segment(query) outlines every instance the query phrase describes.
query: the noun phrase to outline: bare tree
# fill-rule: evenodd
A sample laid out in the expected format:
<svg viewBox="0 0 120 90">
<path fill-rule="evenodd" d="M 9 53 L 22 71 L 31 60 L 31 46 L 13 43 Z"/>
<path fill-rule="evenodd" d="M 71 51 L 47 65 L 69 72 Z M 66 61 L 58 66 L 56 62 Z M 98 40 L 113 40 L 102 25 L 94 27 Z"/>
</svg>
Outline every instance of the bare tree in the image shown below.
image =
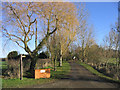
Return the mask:
<svg viewBox="0 0 120 90">
<path fill-rule="evenodd" d="M 108 69 L 108 63 L 109 59 L 113 57 L 113 55 L 116 60 L 116 72 L 117 70 L 116 74 L 117 72 L 116 76 L 117 74 L 116 78 L 118 79 L 119 68 L 119 64 L 120 62 L 118 58 L 119 58 L 119 52 L 118 54 L 119 50 L 118 51 L 119 47 L 119 34 L 118 29 L 118 25 L 116 22 L 115 26 L 112 26 L 111 31 L 110 31 L 108 36 L 105 37 L 104 41 L 105 45 L 104 43 L 105 49 L 104 53 L 105 55 L 106 60 L 107 58 L 106 63 L 106 69 Z"/>
<path fill-rule="evenodd" d="M 119 57 L 119 41 L 120 43 L 119 38 L 119 31 L 118 33 L 119 29 L 118 31 L 119 28 L 117 23 L 115 23 L 115 25 L 112 29 L 111 31 L 113 32 L 113 36 L 112 34 L 113 40 L 113 46 L 115 50 L 115 55 L 116 61 L 116 65 L 117 77 L 115 78 L 120 79 L 118 78 L 119 74 L 119 66 L 120 62 Z"/>
<path fill-rule="evenodd" d="M 106 63 L 105 61 L 106 65 L 106 69 L 107 69 L 109 58 L 111 58 L 113 54 L 112 50 L 113 48 L 114 38 L 113 40 L 114 32 L 112 29 L 111 31 L 110 31 L 108 36 L 105 36 L 104 40 L 103 38 L 104 44 L 104 49 L 105 47 L 104 56 L 106 59 Z"/>
<path fill-rule="evenodd" d="M 65 23 L 64 26 L 63 25 L 64 24 L 60 24 L 58 25 L 62 25 L 63 27 L 59 27 L 59 31 L 57 31 L 56 36 L 57 40 L 56 38 L 56 43 L 57 47 L 55 48 L 58 50 L 55 50 L 59 52 L 56 52 L 60 54 L 58 55 L 59 61 L 59 66 L 62 66 L 62 60 L 63 56 L 66 52 L 70 44 L 74 41 L 76 34 L 76 28 L 78 24 L 77 16 L 76 12 L 77 12 L 76 8 L 73 4 L 72 6 L 69 7 L 71 7 L 68 12 L 70 13 L 68 19 L 68 23 Z"/>
<path fill-rule="evenodd" d="M 60 59 L 59 66 L 62 66 L 62 63 L 63 59 L 62 61 L 63 55 L 65 55 L 68 49 L 68 48 L 70 45 L 75 39 L 75 37 L 77 33 L 76 32 L 76 28 L 74 27 L 70 28 L 70 25 L 69 28 L 64 30 L 65 31 L 58 31 L 59 43 L 60 55 Z M 74 22 L 74 25 L 76 25 L 78 24 Z M 73 25 L 73 24 L 72 23 L 72 25 Z"/>
<path fill-rule="evenodd" d="M 81 50 L 82 56 L 80 57 L 82 62 L 85 62 L 85 60 L 87 53 L 87 49 L 88 51 L 90 44 L 91 46 L 93 42 L 94 44 L 93 30 L 92 32 L 93 28 L 89 28 L 87 21 L 88 15 L 88 13 L 86 9 L 85 10 L 85 5 L 83 4 L 80 5 L 84 8 L 80 8 L 78 12 L 78 16 L 79 24 L 77 31 L 77 34 L 78 44 L 81 48 Z"/>
<path fill-rule="evenodd" d="M 68 23 L 70 19 L 69 20 L 69 15 L 72 16 L 71 13 L 75 11 L 68 12 L 70 8 L 72 8 L 75 6 L 71 3 L 35 3 L 30 2 L 28 3 L 18 3 L 14 2 L 16 3 L 3 3 L 3 15 L 6 17 L 3 17 L 3 23 L 4 23 L 2 31 L 5 36 L 14 42 L 19 46 L 22 48 L 30 55 L 31 59 L 30 71 L 33 73 L 37 59 L 38 55 L 38 53 L 37 53 L 43 46 L 52 34 L 55 33 L 56 30 L 58 30 L 58 28 L 62 27 L 67 23 Z M 31 41 L 35 35 L 35 24 L 38 24 L 36 28 L 37 28 L 38 31 L 42 32 L 41 28 L 39 27 L 43 27 L 43 22 L 44 24 L 45 30 L 45 34 L 44 36 L 38 44 L 33 50 L 31 49 L 28 43 L 31 42 Z"/>
</svg>

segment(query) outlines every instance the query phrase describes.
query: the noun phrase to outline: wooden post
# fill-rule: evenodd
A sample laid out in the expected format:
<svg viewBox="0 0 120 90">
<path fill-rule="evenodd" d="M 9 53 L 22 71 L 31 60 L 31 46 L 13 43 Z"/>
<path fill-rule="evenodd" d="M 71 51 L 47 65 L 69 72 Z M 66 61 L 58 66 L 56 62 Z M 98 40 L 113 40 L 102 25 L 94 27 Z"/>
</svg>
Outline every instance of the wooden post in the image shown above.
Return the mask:
<svg viewBox="0 0 120 90">
<path fill-rule="evenodd" d="M 35 49 L 37 46 L 37 18 L 36 20 L 36 28 L 35 39 Z"/>
<path fill-rule="evenodd" d="M 21 53 L 20 65 L 20 80 L 23 80 L 23 70 L 22 59 L 22 55 Z"/>
</svg>

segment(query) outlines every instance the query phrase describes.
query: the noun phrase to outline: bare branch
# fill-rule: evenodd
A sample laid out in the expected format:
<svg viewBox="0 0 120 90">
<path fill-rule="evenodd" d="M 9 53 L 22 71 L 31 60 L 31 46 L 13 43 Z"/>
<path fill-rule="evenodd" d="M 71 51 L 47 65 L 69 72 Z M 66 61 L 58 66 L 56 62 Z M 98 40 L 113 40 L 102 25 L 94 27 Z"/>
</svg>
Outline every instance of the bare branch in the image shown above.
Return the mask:
<svg viewBox="0 0 120 90">
<path fill-rule="evenodd" d="M 2 27 L 4 30 L 5 32 L 6 30 L 6 34 L 11 37 L 11 36 L 15 37 L 23 42 L 24 42 L 21 38 L 13 34 L 8 33 L 8 30 Z"/>
<path fill-rule="evenodd" d="M 14 41 L 18 44 L 17 45 L 24 49 L 24 47 L 20 45 L 17 41 Z"/>
<path fill-rule="evenodd" d="M 58 18 L 57 20 L 56 16 L 55 14 L 56 22 L 56 28 L 51 32 L 48 34 L 52 34 L 57 30 L 58 24 Z M 47 32 L 49 32 L 48 30 Z M 49 23 L 48 22 L 48 24 L 49 24 Z M 48 27 L 48 29 L 49 29 L 49 28 Z"/>
<path fill-rule="evenodd" d="M 48 34 L 52 34 L 57 30 L 57 26 L 53 31 Z"/>
<path fill-rule="evenodd" d="M 30 22 L 30 26 L 37 21 L 36 20 L 35 18 L 33 22 Z"/>
<path fill-rule="evenodd" d="M 24 30 L 25 33 L 25 28 L 23 23 L 20 18 L 16 13 L 14 10 L 16 10 L 10 5 L 9 7 L 13 13 L 17 18 L 20 22 Z"/>
</svg>

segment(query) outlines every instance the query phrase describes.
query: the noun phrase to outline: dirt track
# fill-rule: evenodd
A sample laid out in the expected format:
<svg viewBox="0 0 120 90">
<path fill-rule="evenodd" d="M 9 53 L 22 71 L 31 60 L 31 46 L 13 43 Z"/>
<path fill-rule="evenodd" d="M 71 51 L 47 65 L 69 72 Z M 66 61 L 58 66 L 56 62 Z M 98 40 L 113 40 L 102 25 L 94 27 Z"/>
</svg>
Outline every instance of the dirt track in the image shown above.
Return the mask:
<svg viewBox="0 0 120 90">
<path fill-rule="evenodd" d="M 77 64 L 73 62 L 70 63 L 71 67 L 71 71 L 69 75 L 68 74 L 67 78 L 60 79 L 60 80 L 55 82 L 41 85 L 33 86 L 35 88 L 117 88 L 118 86 L 118 84 L 114 83 L 107 82 L 107 81 L 102 79 L 95 75 L 94 75 L 83 67 L 78 64 Z"/>
</svg>

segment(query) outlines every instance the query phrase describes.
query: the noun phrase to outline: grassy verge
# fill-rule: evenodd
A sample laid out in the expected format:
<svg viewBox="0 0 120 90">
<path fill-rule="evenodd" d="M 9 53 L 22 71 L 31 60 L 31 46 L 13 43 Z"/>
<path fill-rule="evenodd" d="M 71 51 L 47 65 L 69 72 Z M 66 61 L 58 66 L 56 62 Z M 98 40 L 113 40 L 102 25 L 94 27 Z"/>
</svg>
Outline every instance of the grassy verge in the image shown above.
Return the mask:
<svg viewBox="0 0 120 90">
<path fill-rule="evenodd" d="M 106 76 L 103 74 L 99 72 L 89 65 L 81 62 L 76 62 L 78 63 L 87 69 L 92 73 L 100 77 L 110 81 L 113 82 L 120 83 L 120 80 L 116 80 L 110 77 Z"/>
<path fill-rule="evenodd" d="M 2 79 L 2 87 L 5 88 L 14 88 L 29 87 L 30 86 L 42 84 L 50 82 L 57 80 L 61 78 L 64 78 L 65 75 L 69 73 L 70 69 L 70 66 L 68 62 L 63 62 L 63 66 L 61 67 L 56 67 L 57 70 L 55 71 L 54 72 L 52 67 L 51 72 L 51 78 L 47 79 L 41 79 L 27 78 L 24 77 L 23 80 L 17 79 Z"/>
<path fill-rule="evenodd" d="M 59 79 L 67 77 L 66 76 L 70 71 L 70 64 L 67 62 L 63 62 L 63 66 L 61 67 L 56 67 L 56 71 L 53 71 L 52 69 L 51 76 L 52 78 Z"/>
<path fill-rule="evenodd" d="M 2 88 L 19 88 L 26 87 L 34 85 L 42 84 L 47 82 L 54 81 L 51 79 L 36 79 L 36 80 L 32 78 L 23 78 L 23 80 L 17 79 L 5 79 L 7 80 L 3 79 L 2 80 Z"/>
</svg>

